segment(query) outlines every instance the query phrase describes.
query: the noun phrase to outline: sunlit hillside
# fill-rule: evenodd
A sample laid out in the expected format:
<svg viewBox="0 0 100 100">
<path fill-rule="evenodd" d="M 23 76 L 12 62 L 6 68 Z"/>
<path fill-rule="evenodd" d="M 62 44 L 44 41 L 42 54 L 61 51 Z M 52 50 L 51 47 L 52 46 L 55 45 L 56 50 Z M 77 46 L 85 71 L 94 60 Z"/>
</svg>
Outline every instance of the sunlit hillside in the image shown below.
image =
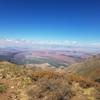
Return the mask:
<svg viewBox="0 0 100 100">
<path fill-rule="evenodd" d="M 0 100 L 99 100 L 100 98 L 99 92 L 100 90 L 99 84 L 93 81 L 88 80 L 79 76 L 76 76 L 70 73 L 66 72 L 67 71 L 63 69 L 63 70 L 49 68 L 45 69 L 39 68 L 41 69 L 35 68 L 25 68 L 25 66 L 22 66 L 9 63 L 10 62 L 1 61 L 0 64 Z"/>
<path fill-rule="evenodd" d="M 94 55 L 94 56 L 89 58 L 83 62 L 81 63 L 74 64 L 66 69 L 69 70 L 67 71 L 74 73 L 78 75 L 80 75 L 86 78 L 88 78 L 92 80 L 94 80 L 98 82 L 100 82 L 100 55 L 98 54 L 99 55 Z"/>
</svg>

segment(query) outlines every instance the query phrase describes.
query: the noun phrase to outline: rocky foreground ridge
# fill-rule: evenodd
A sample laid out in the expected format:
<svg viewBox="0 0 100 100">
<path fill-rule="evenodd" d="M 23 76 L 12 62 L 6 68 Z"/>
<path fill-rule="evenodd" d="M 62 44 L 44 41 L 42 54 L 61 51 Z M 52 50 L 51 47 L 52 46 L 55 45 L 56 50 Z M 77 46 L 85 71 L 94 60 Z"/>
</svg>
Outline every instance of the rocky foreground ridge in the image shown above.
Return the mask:
<svg viewBox="0 0 100 100">
<path fill-rule="evenodd" d="M 80 76 L 74 74 L 63 69 L 43 68 L 30 68 L 20 65 L 18 65 L 3 61 L 1 61 L 0 64 L 0 100 L 100 100 L 100 86 L 99 82 L 94 81 L 90 79 L 84 78 Z"/>
</svg>

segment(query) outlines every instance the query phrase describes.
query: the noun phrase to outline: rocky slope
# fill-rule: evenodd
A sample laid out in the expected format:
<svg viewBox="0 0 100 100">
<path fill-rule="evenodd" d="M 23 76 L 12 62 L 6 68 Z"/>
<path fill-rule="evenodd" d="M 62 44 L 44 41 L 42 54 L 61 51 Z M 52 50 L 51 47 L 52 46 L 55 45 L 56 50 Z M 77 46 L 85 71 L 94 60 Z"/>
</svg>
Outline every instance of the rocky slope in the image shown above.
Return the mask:
<svg viewBox="0 0 100 100">
<path fill-rule="evenodd" d="M 66 69 L 69 70 L 67 71 L 74 73 L 78 75 L 80 75 L 84 77 L 88 78 L 92 80 L 94 80 L 98 82 L 100 82 L 100 55 L 95 55 L 95 56 L 88 58 L 85 62 L 74 64 Z"/>
<path fill-rule="evenodd" d="M 26 68 L 25 66 L 21 66 L 9 63 L 9 62 L 2 61 L 1 63 L 0 61 L 0 99 L 3 100 L 100 100 L 100 96 L 99 94 L 100 88 L 99 84 L 93 81 L 88 80 L 84 78 L 77 76 L 74 75 L 65 71 L 64 69 L 59 69 L 45 68 Z"/>
</svg>

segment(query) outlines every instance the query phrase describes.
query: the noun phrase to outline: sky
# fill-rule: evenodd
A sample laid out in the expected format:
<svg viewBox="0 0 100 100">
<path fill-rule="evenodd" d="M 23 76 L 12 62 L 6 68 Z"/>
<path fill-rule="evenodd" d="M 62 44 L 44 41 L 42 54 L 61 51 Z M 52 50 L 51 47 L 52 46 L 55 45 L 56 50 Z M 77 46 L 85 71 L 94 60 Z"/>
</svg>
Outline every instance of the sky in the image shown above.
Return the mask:
<svg viewBox="0 0 100 100">
<path fill-rule="evenodd" d="M 6 38 L 9 39 L 17 39 L 36 40 L 41 40 L 63 41 L 67 40 L 69 41 L 73 41 L 73 43 L 77 43 L 74 41 L 77 41 L 81 43 L 98 43 L 100 46 L 99 41 L 100 43 L 100 0 L 0 0 L 0 39 Z"/>
</svg>

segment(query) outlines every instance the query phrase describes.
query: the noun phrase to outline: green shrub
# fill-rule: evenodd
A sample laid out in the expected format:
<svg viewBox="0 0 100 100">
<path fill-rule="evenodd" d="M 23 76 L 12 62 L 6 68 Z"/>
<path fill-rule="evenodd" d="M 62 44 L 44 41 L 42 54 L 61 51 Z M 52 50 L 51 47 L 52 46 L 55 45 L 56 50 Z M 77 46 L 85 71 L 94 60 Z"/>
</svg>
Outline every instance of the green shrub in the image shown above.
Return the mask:
<svg viewBox="0 0 100 100">
<path fill-rule="evenodd" d="M 5 92 L 7 88 L 6 87 L 3 83 L 0 83 L 0 93 L 4 93 Z"/>
</svg>

